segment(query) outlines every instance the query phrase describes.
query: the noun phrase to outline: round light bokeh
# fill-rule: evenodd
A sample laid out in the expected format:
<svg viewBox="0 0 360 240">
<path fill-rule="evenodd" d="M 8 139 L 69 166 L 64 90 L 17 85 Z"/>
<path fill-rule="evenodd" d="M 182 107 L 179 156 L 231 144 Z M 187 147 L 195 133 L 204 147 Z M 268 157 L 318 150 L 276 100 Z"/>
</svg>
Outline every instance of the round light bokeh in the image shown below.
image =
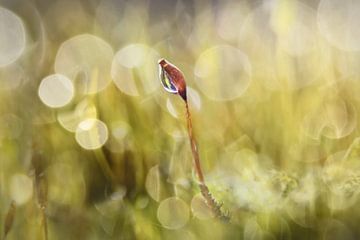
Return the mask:
<svg viewBox="0 0 360 240">
<path fill-rule="evenodd" d="M 171 197 L 162 201 L 159 205 L 157 212 L 157 217 L 159 221 L 164 228 L 173 229 L 179 229 L 185 226 L 188 221 L 189 221 L 190 213 L 188 205 L 181 199 L 176 197 Z"/>
<path fill-rule="evenodd" d="M 4 8 L 0 7 L 0 63 L 0 67 L 6 66 L 14 62 L 21 56 L 24 51 L 26 42 L 25 35 L 25 31 L 24 26 L 21 19 L 17 15 L 10 11 Z"/>
<path fill-rule="evenodd" d="M 225 45 L 221 45 L 212 47 L 204 51 L 197 60 L 194 71 L 196 78 L 195 82 L 200 90 L 208 97 L 213 100 L 223 101 L 226 100 L 232 100 L 241 96 L 247 89 L 251 81 L 251 65 L 246 55 L 240 49 Z"/>
<path fill-rule="evenodd" d="M 145 45 L 141 44 L 130 44 L 117 52 L 112 63 L 111 72 L 113 80 L 118 88 L 127 95 L 136 96 L 144 95 L 149 94 L 155 91 L 160 85 L 158 78 L 158 69 L 157 62 L 160 57 L 158 53 L 153 49 Z"/>
<path fill-rule="evenodd" d="M 32 179 L 27 176 L 23 174 L 16 174 L 12 176 L 10 184 L 10 194 L 12 199 L 19 205 L 25 204 L 25 203 L 31 199 L 33 192 L 33 184 Z"/>
<path fill-rule="evenodd" d="M 153 167 L 149 170 L 149 171 L 146 178 L 145 185 L 146 190 L 150 197 L 156 201 L 158 201 L 162 200 L 163 196 L 162 195 L 162 188 L 160 176 L 159 166 L 157 165 Z"/>
<path fill-rule="evenodd" d="M 75 132 L 80 122 L 81 122 L 86 119 L 92 118 L 96 118 L 97 116 L 97 110 L 95 106 L 92 102 L 87 99 L 84 99 L 76 105 L 75 109 L 71 110 L 66 110 L 58 112 L 57 119 L 61 126 L 67 130 L 71 132 Z"/>
<path fill-rule="evenodd" d="M 73 81 L 77 81 L 75 85 L 81 89 L 82 92 L 90 94 L 98 92 L 104 89 L 111 81 L 110 68 L 113 57 L 113 50 L 111 46 L 101 38 L 88 34 L 82 34 L 74 37 L 62 43 L 57 53 L 55 61 L 55 72 L 66 76 Z M 80 79 L 76 79 L 80 77 Z"/>
<path fill-rule="evenodd" d="M 360 51 L 360 27 L 359 29 L 360 17 L 359 13 L 360 11 L 360 1 L 348 0 L 339 1 L 337 0 L 321 0 L 318 9 L 318 14 L 317 18 L 320 31 L 325 38 L 333 45 L 338 48 L 342 50 L 351 51 Z"/>
<path fill-rule="evenodd" d="M 106 142 L 108 138 L 108 130 L 106 124 L 99 120 L 98 119 L 90 118 L 80 122 L 76 130 L 75 136 L 76 140 L 80 146 L 86 149 L 90 150 L 97 149 L 103 146 Z"/>
<path fill-rule="evenodd" d="M 74 89 L 73 84 L 71 80 L 65 76 L 60 74 L 54 74 L 44 78 L 41 82 L 38 91 L 39 96 L 42 102 L 46 105 L 53 108 L 57 108 L 62 107 L 69 103 L 72 99 L 74 95 Z"/>
</svg>

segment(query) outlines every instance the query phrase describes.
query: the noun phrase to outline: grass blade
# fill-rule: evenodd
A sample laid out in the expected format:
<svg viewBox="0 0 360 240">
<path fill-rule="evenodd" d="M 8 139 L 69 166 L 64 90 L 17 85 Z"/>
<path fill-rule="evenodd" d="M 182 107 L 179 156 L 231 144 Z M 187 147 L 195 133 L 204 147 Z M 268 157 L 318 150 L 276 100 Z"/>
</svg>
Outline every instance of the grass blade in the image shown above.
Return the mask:
<svg viewBox="0 0 360 240">
<path fill-rule="evenodd" d="M 5 240 L 13 225 L 13 224 L 15 217 L 16 209 L 16 205 L 15 201 L 12 201 L 6 215 L 4 225 L 4 231 L 3 240 Z"/>
</svg>

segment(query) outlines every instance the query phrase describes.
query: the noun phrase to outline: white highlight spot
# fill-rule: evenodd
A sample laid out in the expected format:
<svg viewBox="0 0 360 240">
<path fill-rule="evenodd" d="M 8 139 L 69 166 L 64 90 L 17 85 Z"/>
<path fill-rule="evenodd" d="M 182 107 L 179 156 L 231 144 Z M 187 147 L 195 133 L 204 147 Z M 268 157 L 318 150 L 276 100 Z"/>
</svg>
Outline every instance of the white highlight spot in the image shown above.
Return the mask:
<svg viewBox="0 0 360 240">
<path fill-rule="evenodd" d="M 97 149 L 104 145 L 106 142 L 108 138 L 108 130 L 106 124 L 101 121 L 97 119 L 87 119 L 81 122 L 80 122 L 76 130 L 75 138 L 79 145 L 84 148 L 90 150 Z"/>
<path fill-rule="evenodd" d="M 39 96 L 42 102 L 46 105 L 50 107 L 55 108 L 63 107 L 70 102 L 74 95 L 74 88 L 71 80 L 65 76 L 60 74 L 54 74 L 44 78 L 40 84 L 38 91 Z"/>
<path fill-rule="evenodd" d="M 14 62 L 21 56 L 24 51 L 25 47 L 25 31 L 24 26 L 21 19 L 16 15 L 12 12 L 4 8 L 0 7 L 0 68 L 10 64 Z"/>
</svg>

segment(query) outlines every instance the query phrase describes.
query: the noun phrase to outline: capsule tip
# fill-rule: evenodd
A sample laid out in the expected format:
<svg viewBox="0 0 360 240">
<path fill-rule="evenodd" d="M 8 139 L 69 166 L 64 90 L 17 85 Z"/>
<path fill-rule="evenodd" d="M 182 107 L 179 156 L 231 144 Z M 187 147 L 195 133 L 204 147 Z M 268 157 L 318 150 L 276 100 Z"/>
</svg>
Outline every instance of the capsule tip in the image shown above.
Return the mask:
<svg viewBox="0 0 360 240">
<path fill-rule="evenodd" d="M 163 67 L 165 67 L 167 65 L 167 61 L 163 58 L 161 58 L 160 60 L 159 58 L 158 64 Z"/>
</svg>

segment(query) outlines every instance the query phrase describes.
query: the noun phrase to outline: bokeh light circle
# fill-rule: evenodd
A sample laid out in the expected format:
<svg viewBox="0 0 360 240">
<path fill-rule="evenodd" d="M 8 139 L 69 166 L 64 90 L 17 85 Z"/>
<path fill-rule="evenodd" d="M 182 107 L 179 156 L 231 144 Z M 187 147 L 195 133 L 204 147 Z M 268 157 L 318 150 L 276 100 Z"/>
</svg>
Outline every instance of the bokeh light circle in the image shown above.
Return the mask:
<svg viewBox="0 0 360 240">
<path fill-rule="evenodd" d="M 57 108 L 62 107 L 69 103 L 72 99 L 74 95 L 74 88 L 71 80 L 65 76 L 60 74 L 54 74 L 44 78 L 41 82 L 38 91 L 39 96 L 42 102 L 46 105 L 53 108 Z"/>
<path fill-rule="evenodd" d="M 318 14 L 317 18 L 318 24 L 320 31 L 325 38 L 333 45 L 342 50 L 351 51 L 360 51 L 360 30 L 359 26 L 360 22 L 360 1 L 348 0 L 339 1 L 337 0 L 321 0 L 318 9 Z"/>
<path fill-rule="evenodd" d="M 108 129 L 106 125 L 106 124 L 99 120 L 98 119 L 90 118 L 80 122 L 76 130 L 75 136 L 76 140 L 80 146 L 88 150 L 97 149 L 103 146 L 106 142 L 108 138 Z"/>
<path fill-rule="evenodd" d="M 221 45 L 212 47 L 204 51 L 197 60 L 194 71 L 196 78 L 196 83 L 199 89 L 208 97 L 213 100 L 223 101 L 224 100 L 232 100 L 241 96 L 247 89 L 250 83 L 252 73 L 250 61 L 246 55 L 239 49 L 225 45 Z"/>
<path fill-rule="evenodd" d="M 189 207 L 188 206 L 182 199 L 175 197 L 171 197 L 162 201 L 159 206 L 157 212 L 157 217 L 162 226 L 169 229 L 179 229 L 185 226 L 189 219 L 190 215 Z"/>
<path fill-rule="evenodd" d="M 0 7 L 0 63 L 0 67 L 3 67 L 12 63 L 20 57 L 24 51 L 26 42 L 25 31 L 24 26 L 21 19 L 16 15 L 12 12 L 4 8 Z"/>
<path fill-rule="evenodd" d="M 96 93 L 104 89 L 111 81 L 110 70 L 111 62 L 113 58 L 113 49 L 106 41 L 96 36 L 88 34 L 82 34 L 84 35 L 79 35 L 65 41 L 60 47 L 57 53 L 54 67 L 56 72 L 65 75 L 74 82 L 79 80 L 79 84 L 74 84 L 81 89 L 81 91 L 88 94 Z"/>
<path fill-rule="evenodd" d="M 67 130 L 71 132 L 75 132 L 79 123 L 84 120 L 85 120 L 89 118 L 96 118 L 97 116 L 97 110 L 95 106 L 89 99 L 85 98 L 85 99 L 79 102 L 75 107 L 75 109 L 60 111 L 58 112 L 57 119 L 61 126 Z"/>
<path fill-rule="evenodd" d="M 111 73 L 113 80 L 117 87 L 123 92 L 128 95 L 137 96 L 149 94 L 155 91 L 160 85 L 158 78 L 158 69 L 157 62 L 160 57 L 158 53 L 154 49 L 142 44 L 131 44 L 119 50 L 115 55 L 113 62 L 112 61 Z"/>
<path fill-rule="evenodd" d="M 162 193 L 163 189 L 162 189 L 159 166 L 157 165 L 153 167 L 149 170 L 149 171 L 146 178 L 145 185 L 146 190 L 150 197 L 156 201 L 158 201 L 162 200 Z"/>
</svg>

